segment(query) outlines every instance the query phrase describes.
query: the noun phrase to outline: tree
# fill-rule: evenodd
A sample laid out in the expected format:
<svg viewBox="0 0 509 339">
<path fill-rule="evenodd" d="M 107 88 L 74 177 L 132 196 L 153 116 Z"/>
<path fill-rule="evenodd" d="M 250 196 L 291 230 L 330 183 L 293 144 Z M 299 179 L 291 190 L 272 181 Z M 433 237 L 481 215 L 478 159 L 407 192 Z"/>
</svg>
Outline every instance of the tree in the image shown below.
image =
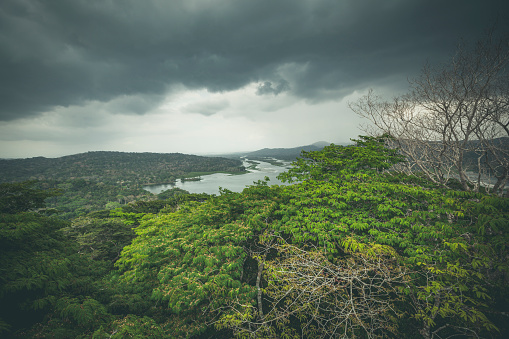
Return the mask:
<svg viewBox="0 0 509 339">
<path fill-rule="evenodd" d="M 173 198 L 177 196 L 182 195 L 189 194 L 189 192 L 185 190 L 181 189 L 177 187 L 174 187 L 174 188 L 163 191 L 158 194 L 157 197 L 160 200 L 164 200 Z"/>
<path fill-rule="evenodd" d="M 75 280 L 71 272 L 73 266 L 72 259 L 75 247 L 71 243 L 67 242 L 59 230 L 69 224 L 65 221 L 32 211 L 44 208 L 44 199 L 56 193 L 33 188 L 33 181 L 24 183 L 0 184 L 0 335 L 9 335 L 42 319 L 42 310 L 51 309 L 62 292 L 74 284 Z"/>
<path fill-rule="evenodd" d="M 337 256 L 333 258 L 325 251 L 312 245 L 300 246 L 289 244 L 285 239 L 270 232 L 266 232 L 261 243 L 264 247 L 266 258 L 258 257 L 265 283 L 259 294 L 257 305 L 237 305 L 236 310 L 244 310 L 237 314 L 239 318 L 224 316 L 218 324 L 233 328 L 236 335 L 240 337 L 319 337 L 324 338 L 345 337 L 354 337 L 360 333 L 372 337 L 384 334 L 396 334 L 396 318 L 398 313 L 395 309 L 395 297 L 398 293 L 397 287 L 405 282 L 406 276 L 405 268 L 398 264 L 395 251 L 391 247 L 376 245 L 366 248 L 344 251 L 342 258 Z M 269 260 L 269 252 L 278 254 Z M 256 286 L 261 286 L 258 278 Z"/>
<path fill-rule="evenodd" d="M 222 190 L 221 195 L 200 199 L 189 194 L 176 196 L 171 199 L 129 205 L 110 212 L 109 216 L 138 224 L 135 238 L 122 252 L 115 264 L 118 270 L 105 285 L 111 300 L 110 309 L 115 316 L 100 324 L 78 319 L 87 332 L 103 336 L 132 335 L 186 337 L 192 336 L 217 337 L 218 332 L 228 337 L 392 337 L 419 336 L 434 339 L 457 336 L 488 335 L 499 328 L 502 335 L 507 334 L 503 314 L 508 292 L 504 284 L 507 278 L 509 199 L 476 192 L 447 189 L 424 178 L 397 172 L 393 168 L 404 161 L 398 150 L 385 146 L 394 139 L 386 135 L 379 137 L 360 137 L 353 146 L 344 147 L 331 145 L 318 152 L 306 152 L 282 178 L 297 183 L 289 186 L 270 186 L 262 181 L 238 193 Z M 83 305 L 104 314 L 101 306 L 86 298 L 64 298 L 62 312 L 72 318 Z M 76 226 L 90 227 L 84 218 Z"/>
<path fill-rule="evenodd" d="M 13 214 L 21 212 L 33 211 L 45 207 L 45 200 L 50 197 L 61 194 L 58 190 L 39 190 L 34 188 L 36 181 L 24 181 L 26 182 L 14 183 L 4 183 L 0 184 L 0 213 L 4 213 Z"/>
<path fill-rule="evenodd" d="M 63 233 L 74 240 L 79 245 L 78 254 L 86 255 L 95 260 L 106 260 L 113 263 L 119 258 L 120 253 L 125 246 L 129 244 L 134 237 L 134 232 L 131 225 L 127 224 L 117 218 L 108 218 L 104 219 L 85 217 L 80 217 L 73 220 L 71 226 L 62 229 Z"/>
<path fill-rule="evenodd" d="M 410 91 L 405 95 L 386 101 L 370 92 L 358 101 L 350 104 L 351 110 L 373 122 L 366 130 L 369 134 L 376 135 L 386 132 L 395 138 L 394 143 L 409 160 L 403 167 L 408 173 L 421 172 L 434 182 L 445 185 L 454 177 L 458 178 L 464 190 L 477 190 L 488 182 L 491 175 L 497 180 L 493 189 L 495 193 L 502 194 L 506 182 L 509 177 L 509 153 L 506 142 L 500 142 L 499 137 L 509 137 L 509 73 L 506 69 L 509 59 L 509 46 L 507 37 L 496 39 L 492 33 L 488 33 L 484 39 L 479 41 L 472 49 L 459 43 L 456 54 L 447 65 L 436 67 L 426 64 L 419 77 L 410 81 Z M 469 176 L 466 171 L 477 171 L 475 177 Z"/>
<path fill-rule="evenodd" d="M 227 305 L 233 301 L 252 303 L 256 294 L 255 288 L 244 281 L 247 274 L 242 270 L 247 257 L 246 244 L 252 240 L 257 227 L 264 225 L 260 219 L 264 209 L 273 203 L 252 191 L 244 195 L 223 190 L 222 195 L 202 202 L 192 201 L 201 195 L 176 195 L 173 200 L 183 203 L 176 208 L 170 208 L 165 212 L 151 218 L 147 216 L 135 230 L 137 237 L 122 252 L 121 257 L 115 264 L 122 274 L 118 281 L 128 289 L 138 289 L 135 293 L 145 295 L 158 307 L 152 307 L 158 318 L 165 320 L 165 329 L 175 338 L 184 338 L 202 333 L 224 312 L 228 313 Z M 267 187 L 261 187 L 262 192 Z"/>
<path fill-rule="evenodd" d="M 257 336 L 338 337 L 342 335 L 373 337 L 381 336 L 396 337 L 418 332 L 424 338 L 440 338 L 457 335 L 475 335 L 496 330 L 488 304 L 495 291 L 503 291 L 507 250 L 505 233 L 509 219 L 507 199 L 484 196 L 473 192 L 459 192 L 441 187 L 422 178 L 395 172 L 390 168 L 401 160 L 397 150 L 385 148 L 388 138 L 362 137 L 355 146 L 343 147 L 332 145 L 318 152 L 307 152 L 284 177 L 298 179 L 299 183 L 284 188 L 276 210 L 267 219 L 266 232 L 254 254 L 262 279 L 257 279 L 258 294 L 256 304 L 238 304 L 218 322 L 218 326 L 230 327 L 241 337 Z M 479 230 L 487 226 L 491 229 L 487 232 Z"/>
</svg>

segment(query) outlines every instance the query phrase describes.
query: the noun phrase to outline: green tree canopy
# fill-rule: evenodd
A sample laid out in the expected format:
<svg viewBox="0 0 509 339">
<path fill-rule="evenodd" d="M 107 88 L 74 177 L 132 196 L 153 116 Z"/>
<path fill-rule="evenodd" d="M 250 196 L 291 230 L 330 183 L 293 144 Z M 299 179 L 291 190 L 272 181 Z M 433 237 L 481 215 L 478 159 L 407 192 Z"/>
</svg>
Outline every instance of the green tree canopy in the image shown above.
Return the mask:
<svg viewBox="0 0 509 339">
<path fill-rule="evenodd" d="M 117 264 L 122 272 L 121 281 L 125 284 L 144 288 L 155 304 L 160 305 L 159 314 L 183 330 L 180 335 L 206 332 L 207 324 L 232 331 L 238 336 L 384 336 L 397 337 L 407 333 L 419 333 L 426 338 L 448 335 L 472 335 L 495 331 L 501 323 L 493 312 L 497 303 L 494 296 L 504 296 L 503 280 L 507 250 L 506 228 L 509 220 L 507 200 L 478 193 L 446 190 L 420 177 L 405 175 L 392 170 L 392 165 L 404 160 L 395 150 L 384 147 L 390 136 L 362 137 L 352 146 L 329 146 L 318 152 L 306 152 L 282 178 L 297 183 L 287 187 L 269 186 L 263 181 L 239 193 L 224 191 L 222 195 L 200 203 L 187 203 L 143 220 L 136 231 L 138 236 L 123 252 Z"/>
<path fill-rule="evenodd" d="M 353 146 L 328 146 L 321 151 L 305 153 L 281 179 L 295 182 L 288 186 L 270 186 L 262 180 L 239 193 L 222 190 L 220 196 L 174 194 L 168 199 L 130 203 L 114 210 L 95 212 L 70 224 L 32 211 L 9 201 L 9 213 L 0 214 L 0 315 L 3 334 L 29 328 L 35 321 L 40 322 L 28 334 L 41 337 L 112 337 L 133 336 L 156 337 L 305 337 L 407 337 L 440 338 L 454 336 L 503 336 L 509 333 L 503 313 L 508 302 L 507 275 L 509 199 L 487 194 L 446 189 L 419 176 L 410 176 L 394 171 L 394 165 L 403 161 L 397 150 L 384 146 L 392 139 L 386 135 L 379 137 L 360 137 Z M 30 210 L 41 208 L 41 203 L 31 203 Z"/>
<path fill-rule="evenodd" d="M 29 211 L 45 207 L 45 200 L 48 198 L 59 194 L 59 191 L 55 190 L 42 190 L 34 189 L 35 181 L 24 181 L 26 182 L 14 183 L 4 183 L 0 184 L 0 213 L 16 214 L 16 213 Z"/>
</svg>

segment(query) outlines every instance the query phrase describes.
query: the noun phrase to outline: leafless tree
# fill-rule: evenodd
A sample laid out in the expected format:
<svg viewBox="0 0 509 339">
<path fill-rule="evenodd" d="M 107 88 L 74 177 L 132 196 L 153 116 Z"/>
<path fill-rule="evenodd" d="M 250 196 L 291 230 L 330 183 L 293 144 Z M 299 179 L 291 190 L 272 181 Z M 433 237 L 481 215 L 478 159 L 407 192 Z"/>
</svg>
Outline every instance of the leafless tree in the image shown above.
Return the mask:
<svg viewBox="0 0 509 339">
<path fill-rule="evenodd" d="M 509 61 L 509 42 L 507 38 L 495 39 L 493 33 L 488 33 L 484 39 L 479 41 L 472 49 L 463 44 L 459 44 L 455 55 L 448 64 L 436 68 L 426 63 L 419 77 L 410 81 L 409 93 L 395 98 L 391 101 L 386 101 L 376 95 L 371 91 L 357 102 L 350 104 L 351 110 L 373 122 L 366 130 L 369 134 L 389 133 L 396 138 L 395 142 L 409 161 L 404 169 L 410 173 L 420 172 L 436 183 L 445 185 L 451 177 L 457 177 L 464 190 L 476 190 L 493 175 L 498 180 L 492 189 L 498 193 L 502 193 L 506 182 L 509 177 L 509 152 L 507 148 L 508 143 L 500 137 L 509 137 L 509 73 L 506 68 Z M 477 171 L 477 176 L 468 176 L 467 171 Z"/>
<path fill-rule="evenodd" d="M 397 286 L 403 284 L 407 275 L 395 258 L 382 251 L 370 255 L 365 253 L 351 253 L 341 259 L 331 260 L 323 253 L 323 249 L 311 247 L 304 249 L 289 244 L 280 237 L 272 236 L 265 249 L 278 253 L 276 257 L 261 264 L 265 285 L 263 289 L 263 302 L 259 296 L 257 305 L 234 305 L 233 309 L 237 314 L 227 319 L 227 327 L 232 328 L 237 336 L 249 338 L 270 338 L 290 336 L 330 338 L 351 338 L 360 333 L 371 339 L 397 330 L 394 326 L 396 314 L 392 304 L 398 297 Z M 290 325 L 291 320 L 299 323 L 299 333 Z"/>
</svg>

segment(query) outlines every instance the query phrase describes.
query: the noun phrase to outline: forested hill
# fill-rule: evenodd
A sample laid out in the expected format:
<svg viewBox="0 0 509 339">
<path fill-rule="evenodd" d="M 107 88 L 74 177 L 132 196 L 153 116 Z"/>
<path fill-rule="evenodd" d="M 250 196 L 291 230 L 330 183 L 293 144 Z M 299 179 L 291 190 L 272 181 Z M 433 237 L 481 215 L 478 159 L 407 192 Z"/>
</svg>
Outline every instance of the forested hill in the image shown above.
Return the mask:
<svg viewBox="0 0 509 339">
<path fill-rule="evenodd" d="M 0 160 L 0 182 L 7 182 L 27 180 L 61 180 L 81 178 L 89 180 L 94 179 L 110 183 L 116 183 L 120 181 L 136 186 L 151 183 L 165 183 L 174 181 L 178 177 L 194 172 L 215 172 L 219 171 L 232 172 L 240 172 L 244 170 L 239 160 L 213 157 L 206 157 L 176 153 L 131 153 L 98 151 L 66 156 L 58 158 L 49 158 L 39 157 L 24 159 Z"/>
<path fill-rule="evenodd" d="M 172 183 L 179 178 L 218 172 L 238 173 L 244 171 L 241 160 L 180 154 L 104 152 L 100 151 L 66 156 L 59 158 L 48 158 L 40 157 L 25 159 L 0 160 L 0 182 L 17 182 L 36 179 L 38 188 L 45 189 L 58 189 L 61 194 L 47 201 L 47 207 L 58 209 L 60 218 L 71 219 L 95 211 L 106 209 L 113 209 L 135 201 L 146 201 L 156 199 L 154 195 L 143 189 L 145 184 Z"/>
</svg>

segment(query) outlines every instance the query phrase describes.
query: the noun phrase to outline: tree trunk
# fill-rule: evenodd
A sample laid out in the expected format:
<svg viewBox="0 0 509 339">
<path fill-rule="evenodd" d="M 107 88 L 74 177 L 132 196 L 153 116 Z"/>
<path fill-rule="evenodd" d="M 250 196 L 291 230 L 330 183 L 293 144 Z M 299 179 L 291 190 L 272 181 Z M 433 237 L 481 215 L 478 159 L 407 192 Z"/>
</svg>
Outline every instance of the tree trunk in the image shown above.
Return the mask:
<svg viewBox="0 0 509 339">
<path fill-rule="evenodd" d="M 263 319 L 264 314 L 263 316 L 262 297 L 262 292 L 260 287 L 261 281 L 261 277 L 264 266 L 264 264 L 263 262 L 259 264 L 258 272 L 257 276 L 256 285 L 258 293 L 257 297 L 259 318 L 262 319 Z"/>
</svg>

